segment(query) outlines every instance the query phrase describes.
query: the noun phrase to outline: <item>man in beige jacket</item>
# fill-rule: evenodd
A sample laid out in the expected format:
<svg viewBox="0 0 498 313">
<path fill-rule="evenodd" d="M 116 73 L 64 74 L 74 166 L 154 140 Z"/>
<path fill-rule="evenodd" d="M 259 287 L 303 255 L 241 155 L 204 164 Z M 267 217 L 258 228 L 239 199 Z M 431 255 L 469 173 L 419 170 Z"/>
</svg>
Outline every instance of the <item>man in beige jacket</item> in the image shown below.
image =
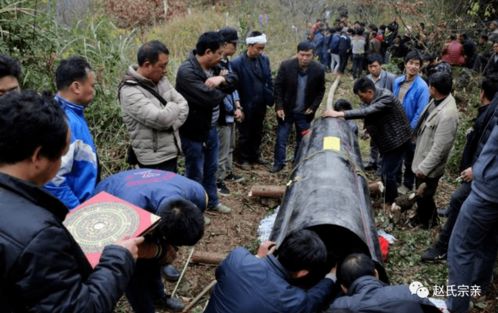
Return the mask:
<svg viewBox="0 0 498 313">
<path fill-rule="evenodd" d="M 416 140 L 416 146 L 415 153 L 412 165 L 412 170 L 415 174 L 417 187 L 422 183 L 426 183 L 426 188 L 421 197 L 417 201 L 417 214 L 411 222 L 413 226 L 420 224 L 425 228 L 431 228 L 437 224 L 436 206 L 433 198 L 437 188 L 439 180 L 444 173 L 445 166 L 451 149 L 456 136 L 458 121 L 458 113 L 454 97 L 451 95 L 452 85 L 452 76 L 446 73 L 438 72 L 429 77 L 429 88 L 432 99 L 422 113 L 415 130 Z"/>
<path fill-rule="evenodd" d="M 139 48 L 137 55 L 138 66 L 134 65 L 130 66 L 120 85 L 119 92 L 119 99 L 122 109 L 123 119 L 130 136 L 132 149 L 131 153 L 136 155 L 136 160 L 139 167 L 152 168 L 175 172 L 177 171 L 177 159 L 181 151 L 181 144 L 178 129 L 187 120 L 188 110 L 187 102 L 182 95 L 177 92 L 165 76 L 166 69 L 169 59 L 169 51 L 164 44 L 157 40 L 146 43 Z"/>
</svg>

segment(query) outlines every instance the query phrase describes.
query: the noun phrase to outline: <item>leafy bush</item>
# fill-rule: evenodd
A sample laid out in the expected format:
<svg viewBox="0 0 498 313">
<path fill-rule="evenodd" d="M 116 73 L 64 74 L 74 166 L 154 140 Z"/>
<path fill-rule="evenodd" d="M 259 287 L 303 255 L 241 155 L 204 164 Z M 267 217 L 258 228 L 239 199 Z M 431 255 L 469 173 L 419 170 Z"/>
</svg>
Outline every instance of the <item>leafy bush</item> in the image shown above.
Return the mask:
<svg viewBox="0 0 498 313">
<path fill-rule="evenodd" d="M 43 9 L 37 7 L 35 1 L 26 1 L 0 0 L 0 51 L 1 53 L 10 55 L 20 61 L 23 66 L 23 80 L 21 83 L 24 88 L 43 90 L 53 90 L 53 82 L 51 75 L 53 68 L 57 43 L 57 37 L 55 33 L 55 24 L 52 19 L 46 19 L 46 12 L 40 11 Z"/>
<path fill-rule="evenodd" d="M 23 1 L 1 0 L 0 16 L 1 28 L 0 53 L 8 54 L 20 61 L 23 68 L 22 88 L 27 89 L 55 91 L 54 78 L 54 72 L 58 62 L 62 59 L 75 55 L 80 55 L 86 58 L 92 66 L 96 73 L 98 86 L 95 99 L 88 109 L 86 115 L 98 148 L 100 160 L 105 174 L 117 171 L 124 166 L 124 155 L 126 150 L 127 134 L 120 116 L 120 109 L 117 103 L 117 86 L 127 67 L 131 62 L 128 56 L 131 49 L 136 47 L 135 32 L 118 29 L 107 17 L 100 15 L 81 19 L 79 23 L 68 28 L 57 25 L 55 18 L 48 8 L 43 6 L 38 6 L 36 1 Z"/>
</svg>

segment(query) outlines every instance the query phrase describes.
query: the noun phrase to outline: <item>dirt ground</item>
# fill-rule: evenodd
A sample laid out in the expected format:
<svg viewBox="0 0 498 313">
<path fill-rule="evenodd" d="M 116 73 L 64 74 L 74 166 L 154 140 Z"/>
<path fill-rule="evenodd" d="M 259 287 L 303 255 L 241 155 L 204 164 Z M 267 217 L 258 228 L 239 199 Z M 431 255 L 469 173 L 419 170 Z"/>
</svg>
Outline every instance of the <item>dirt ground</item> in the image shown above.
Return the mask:
<svg viewBox="0 0 498 313">
<path fill-rule="evenodd" d="M 269 110 L 267 117 L 266 135 L 263 140 L 263 158 L 268 161 L 268 165 L 255 165 L 252 170 L 246 171 L 235 166 L 235 174 L 244 176 L 245 181 L 238 183 L 228 181 L 227 185 L 231 192 L 229 196 L 220 196 L 220 202 L 232 208 L 231 214 L 223 214 L 206 212 L 211 222 L 206 228 L 203 239 L 195 247 L 195 252 L 213 252 L 226 254 L 237 246 L 243 246 L 253 251 L 258 247 L 257 230 L 260 220 L 272 211 L 279 202 L 275 200 L 263 200 L 249 197 L 248 193 L 251 187 L 256 184 L 269 185 L 285 185 L 290 173 L 291 166 L 289 161 L 283 171 L 277 174 L 268 173 L 273 157 L 273 138 L 275 131 L 273 111 Z M 377 227 L 391 233 L 398 239 L 390 248 L 389 259 L 385 266 L 392 283 L 398 283 L 408 284 L 412 281 L 417 280 L 429 286 L 444 285 L 447 278 L 447 263 L 435 264 L 425 264 L 420 262 L 420 255 L 430 244 L 437 235 L 440 227 L 430 230 L 411 229 L 407 227 L 396 225 L 389 221 L 379 209 L 381 201 L 375 200 L 372 206 L 375 211 Z M 206 287 L 214 278 L 216 265 L 196 264 L 190 263 L 184 276 L 178 288 L 177 295 L 181 298 L 187 304 Z M 439 187 L 436 200 L 438 207 L 446 206 L 455 187 L 451 180 L 443 178 Z M 477 301 L 477 307 L 471 312 L 497 312 L 496 293 L 492 293 L 488 298 L 482 298 Z M 182 271 L 191 248 L 180 248 L 178 258 L 174 264 L 178 269 Z M 208 296 L 204 296 L 190 312 L 200 313 L 207 304 Z M 124 297 L 117 307 L 116 312 L 132 312 Z M 172 283 L 166 283 L 166 291 L 170 294 L 176 285 Z M 339 95 L 351 97 L 345 89 L 337 91 Z M 291 145 L 288 149 L 288 158 L 290 158 L 289 152 L 294 150 Z M 374 174 L 369 173 L 370 179 L 375 180 Z M 158 312 L 169 312 L 158 308 Z M 495 290 L 497 285 L 497 280 L 495 280 Z M 362 146 L 367 146 L 363 141 Z M 441 220 L 440 225 L 445 221 Z"/>
</svg>

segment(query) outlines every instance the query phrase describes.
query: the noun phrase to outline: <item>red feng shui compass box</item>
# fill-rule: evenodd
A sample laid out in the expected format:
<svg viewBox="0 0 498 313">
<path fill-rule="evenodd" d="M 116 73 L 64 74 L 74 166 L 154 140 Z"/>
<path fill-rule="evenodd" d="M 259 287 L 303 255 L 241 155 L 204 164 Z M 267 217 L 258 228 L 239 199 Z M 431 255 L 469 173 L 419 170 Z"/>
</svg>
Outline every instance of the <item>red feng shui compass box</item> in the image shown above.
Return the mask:
<svg viewBox="0 0 498 313">
<path fill-rule="evenodd" d="M 64 224 L 81 247 L 90 263 L 94 268 L 98 263 L 103 250 L 106 245 L 112 244 L 127 238 L 138 237 L 152 230 L 158 223 L 160 217 L 136 206 L 130 203 L 105 192 L 101 192 L 83 203 L 71 211 L 65 219 Z"/>
</svg>

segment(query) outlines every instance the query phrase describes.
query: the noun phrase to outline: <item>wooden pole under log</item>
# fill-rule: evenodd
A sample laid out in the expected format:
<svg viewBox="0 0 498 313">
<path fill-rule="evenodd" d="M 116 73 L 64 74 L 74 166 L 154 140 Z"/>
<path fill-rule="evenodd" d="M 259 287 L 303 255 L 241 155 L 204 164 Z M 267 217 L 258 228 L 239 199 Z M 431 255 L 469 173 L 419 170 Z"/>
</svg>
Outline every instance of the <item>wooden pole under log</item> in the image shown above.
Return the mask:
<svg viewBox="0 0 498 313">
<path fill-rule="evenodd" d="M 254 185 L 249 192 L 248 196 L 251 197 L 257 197 L 276 198 L 280 198 L 284 195 L 286 187 L 285 186 L 271 185 Z"/>
<path fill-rule="evenodd" d="M 226 254 L 219 253 L 207 252 L 196 251 L 192 256 L 191 261 L 193 263 L 197 263 L 210 264 L 217 265 L 222 262 L 225 258 Z"/>
</svg>

